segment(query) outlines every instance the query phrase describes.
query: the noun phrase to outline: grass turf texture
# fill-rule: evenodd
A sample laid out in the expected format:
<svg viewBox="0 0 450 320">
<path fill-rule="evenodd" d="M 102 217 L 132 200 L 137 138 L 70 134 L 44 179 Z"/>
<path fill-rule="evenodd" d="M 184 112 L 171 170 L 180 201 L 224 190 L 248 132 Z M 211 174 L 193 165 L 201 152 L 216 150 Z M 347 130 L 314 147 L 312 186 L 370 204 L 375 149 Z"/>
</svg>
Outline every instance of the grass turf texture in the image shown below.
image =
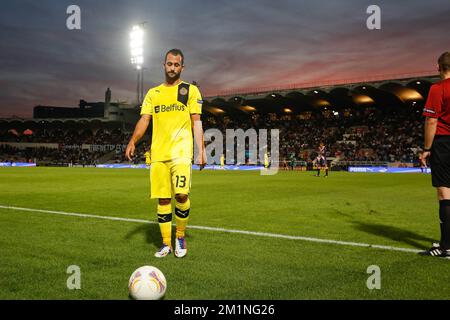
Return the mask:
<svg viewBox="0 0 450 320">
<path fill-rule="evenodd" d="M 450 299 L 450 260 L 419 256 L 414 253 L 282 239 L 192 229 L 187 231 L 188 256 L 181 260 L 173 256 L 157 260 L 152 254 L 161 245 L 158 224 L 103 220 L 0 209 L 0 299 L 128 299 L 128 278 L 135 269 L 144 265 L 154 265 L 162 270 L 168 281 L 166 299 Z M 190 224 L 195 225 L 374 244 L 417 249 L 427 248 L 439 235 L 436 192 L 430 187 L 430 175 L 408 174 L 382 174 L 332 173 L 328 179 L 313 177 L 313 173 L 297 172 L 281 172 L 274 176 L 260 176 L 258 172 L 194 171 L 191 197 L 192 207 Z M 0 205 L 150 220 L 156 221 L 156 201 L 148 199 L 149 183 L 148 172 L 144 170 L 120 170 L 69 168 L 0 168 Z M 68 290 L 66 268 L 77 264 L 81 269 L 81 290 Z M 369 276 L 366 271 L 371 264 L 381 267 L 381 290 L 369 290 L 365 284 Z"/>
</svg>

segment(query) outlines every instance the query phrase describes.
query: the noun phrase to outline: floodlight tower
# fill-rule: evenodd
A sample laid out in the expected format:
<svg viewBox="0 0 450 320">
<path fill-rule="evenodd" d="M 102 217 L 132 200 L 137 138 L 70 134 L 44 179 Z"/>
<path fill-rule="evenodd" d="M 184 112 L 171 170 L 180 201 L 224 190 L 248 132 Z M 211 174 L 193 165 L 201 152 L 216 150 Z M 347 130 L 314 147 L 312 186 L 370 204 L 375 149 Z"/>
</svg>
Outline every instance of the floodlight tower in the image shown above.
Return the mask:
<svg viewBox="0 0 450 320">
<path fill-rule="evenodd" d="M 133 26 L 132 30 L 130 33 L 130 42 L 131 58 L 131 62 L 137 71 L 137 103 L 140 104 L 143 102 L 143 80 L 144 48 L 144 26 L 145 22 L 138 25 Z"/>
</svg>

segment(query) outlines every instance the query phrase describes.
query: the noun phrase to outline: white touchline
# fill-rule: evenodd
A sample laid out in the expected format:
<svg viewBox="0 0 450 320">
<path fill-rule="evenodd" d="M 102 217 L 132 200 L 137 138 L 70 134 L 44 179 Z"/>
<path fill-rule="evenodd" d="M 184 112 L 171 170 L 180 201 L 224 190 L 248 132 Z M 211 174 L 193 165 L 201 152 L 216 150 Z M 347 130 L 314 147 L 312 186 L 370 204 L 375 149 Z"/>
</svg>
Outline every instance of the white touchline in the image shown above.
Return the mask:
<svg viewBox="0 0 450 320">
<path fill-rule="evenodd" d="M 292 236 L 272 233 L 258 232 L 239 230 L 211 227 L 190 225 L 188 228 L 193 229 L 231 233 L 265 237 L 269 237 L 281 239 L 295 240 L 342 245 L 347 246 L 352 246 L 372 248 L 394 251 L 398 251 L 416 253 L 420 252 L 421 250 L 414 249 L 380 245 L 376 245 L 364 243 L 351 242 L 317 238 L 297 236 Z M 67 212 L 17 207 L 0 205 L 0 209 L 29 212 L 34 212 L 70 216 L 118 221 L 131 222 L 149 224 L 157 224 L 157 222 L 147 220 L 127 218 L 114 217 L 89 214 Z"/>
</svg>

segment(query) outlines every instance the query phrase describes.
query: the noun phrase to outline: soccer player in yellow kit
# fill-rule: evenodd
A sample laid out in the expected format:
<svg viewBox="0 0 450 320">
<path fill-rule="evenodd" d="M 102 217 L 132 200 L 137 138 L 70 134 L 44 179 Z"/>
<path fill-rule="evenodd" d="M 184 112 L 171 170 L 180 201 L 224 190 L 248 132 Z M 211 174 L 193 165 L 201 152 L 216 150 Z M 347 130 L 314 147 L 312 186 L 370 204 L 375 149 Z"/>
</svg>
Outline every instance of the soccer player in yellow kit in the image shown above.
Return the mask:
<svg viewBox="0 0 450 320">
<path fill-rule="evenodd" d="M 269 166 L 269 157 L 267 152 L 265 152 L 264 155 L 264 167 L 267 169 Z"/>
<path fill-rule="evenodd" d="M 126 150 L 126 156 L 130 161 L 134 153 L 136 144 L 145 133 L 151 120 L 153 120 L 153 128 L 151 150 L 151 168 L 150 172 L 151 192 L 151 198 L 159 199 L 157 211 L 163 246 L 155 253 L 155 257 L 162 258 L 172 253 L 172 208 L 171 203 L 174 195 L 176 203 L 175 212 L 176 225 L 175 256 L 180 258 L 185 256 L 187 252 L 185 233 L 189 217 L 190 209 L 189 195 L 191 183 L 193 152 L 193 139 L 199 151 L 195 160 L 202 170 L 206 163 L 202 124 L 200 116 L 202 112 L 202 98 L 198 88 L 194 85 L 185 82 L 179 79 L 184 68 L 184 54 L 178 49 L 171 49 L 166 55 L 164 66 L 166 82 L 149 90 L 142 105 L 141 118 L 138 122 Z"/>
<path fill-rule="evenodd" d="M 150 151 L 146 151 L 144 155 L 145 155 L 145 161 L 147 166 L 150 166 L 151 164 L 151 156 Z"/>
<path fill-rule="evenodd" d="M 225 163 L 225 157 L 223 153 L 220 158 L 220 165 L 221 169 L 224 169 Z"/>
</svg>

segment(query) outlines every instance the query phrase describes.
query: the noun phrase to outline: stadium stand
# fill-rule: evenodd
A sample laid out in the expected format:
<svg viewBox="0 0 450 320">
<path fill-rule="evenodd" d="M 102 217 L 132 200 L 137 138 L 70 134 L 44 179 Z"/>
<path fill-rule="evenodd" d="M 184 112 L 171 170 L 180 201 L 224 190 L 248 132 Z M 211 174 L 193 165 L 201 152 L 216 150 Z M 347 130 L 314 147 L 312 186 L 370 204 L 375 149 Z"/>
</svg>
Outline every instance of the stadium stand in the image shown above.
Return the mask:
<svg viewBox="0 0 450 320">
<path fill-rule="evenodd" d="M 430 85 L 439 78 L 433 76 L 429 77 L 349 84 L 343 86 L 321 87 L 271 92 L 243 94 L 239 96 L 218 96 L 205 99 L 203 120 L 205 131 L 211 128 L 220 129 L 225 136 L 225 129 L 280 129 L 280 162 L 284 164 L 293 159 L 304 166 L 311 166 L 320 141 L 327 145 L 327 157 L 337 169 L 353 163 L 410 166 L 417 165 L 423 129 L 421 113 Z M 14 161 L 35 162 L 39 165 L 94 165 L 100 163 L 119 163 L 126 162 L 123 151 L 131 135 L 136 120 L 139 116 L 139 107 L 125 107 L 123 113 L 120 104 L 113 105 L 116 111 L 111 118 L 110 91 L 105 103 L 90 103 L 96 111 L 91 118 L 72 118 L 78 113 L 69 108 L 70 117 L 64 117 L 64 110 L 59 110 L 55 107 L 45 109 L 46 119 L 36 118 L 31 120 L 15 119 L 0 119 L 0 162 Z M 144 154 L 149 147 L 150 132 L 138 146 L 136 163 L 145 161 Z M 35 111 L 35 115 L 43 112 L 40 106 Z M 99 119 L 100 108 L 105 115 Z M 85 110 L 87 103 L 80 104 Z M 116 115 L 127 113 L 121 118 Z"/>
</svg>

